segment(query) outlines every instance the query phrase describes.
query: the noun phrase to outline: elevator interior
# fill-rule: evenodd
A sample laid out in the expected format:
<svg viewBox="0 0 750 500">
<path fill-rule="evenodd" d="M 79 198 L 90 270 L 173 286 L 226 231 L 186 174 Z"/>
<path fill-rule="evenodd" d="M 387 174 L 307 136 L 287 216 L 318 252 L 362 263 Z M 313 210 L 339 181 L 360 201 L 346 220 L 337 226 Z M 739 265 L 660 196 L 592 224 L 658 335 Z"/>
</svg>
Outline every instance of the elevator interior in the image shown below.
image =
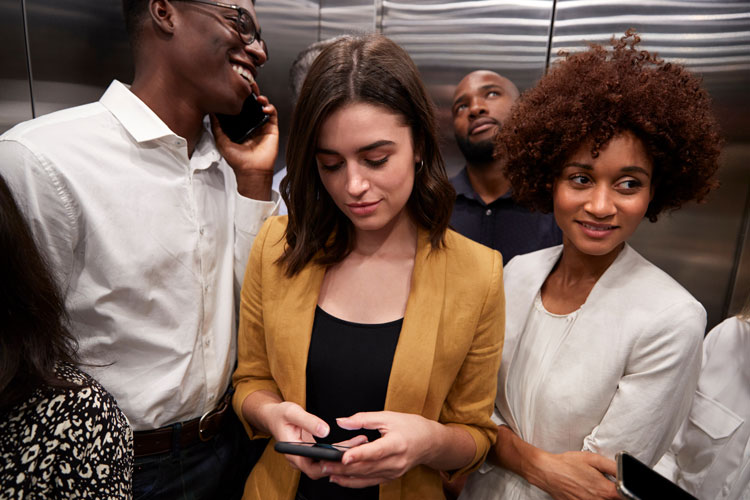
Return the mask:
<svg viewBox="0 0 750 500">
<path fill-rule="evenodd" d="M 475 0 L 453 1 L 419 0 L 257 0 L 256 8 L 271 55 L 258 80 L 262 90 L 279 109 L 282 145 L 276 168 L 283 166 L 291 109 L 288 70 L 297 53 L 312 42 L 344 33 L 381 32 L 406 48 L 419 67 L 439 111 L 443 148 L 451 175 L 463 166 L 452 135 L 449 103 L 454 86 L 467 71 L 490 68 L 512 79 L 522 91 L 535 83 L 556 60 L 558 51 L 583 49 L 586 42 L 603 42 L 633 26 L 642 34 L 644 48 L 658 52 L 663 58 L 680 62 L 701 75 L 713 99 L 726 141 L 720 173 L 721 188 L 702 206 L 688 206 L 654 224 L 643 222 L 631 242 L 635 248 L 689 289 L 707 309 L 710 327 L 739 310 L 750 289 L 750 76 L 750 1 L 647 0 Z M 0 0 L 0 133 L 18 122 L 59 109 L 96 100 L 113 78 L 129 83 L 132 79 L 132 65 L 118 0 Z"/>
</svg>

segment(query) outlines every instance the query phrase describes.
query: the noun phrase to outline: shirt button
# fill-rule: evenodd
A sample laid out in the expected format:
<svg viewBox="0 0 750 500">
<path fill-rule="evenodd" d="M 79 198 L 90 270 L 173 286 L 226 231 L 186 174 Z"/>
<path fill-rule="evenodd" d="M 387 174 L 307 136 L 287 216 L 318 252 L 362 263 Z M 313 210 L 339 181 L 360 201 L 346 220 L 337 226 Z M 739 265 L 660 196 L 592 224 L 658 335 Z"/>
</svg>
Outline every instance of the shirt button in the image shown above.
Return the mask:
<svg viewBox="0 0 750 500">
<path fill-rule="evenodd" d="M 488 217 L 489 216 L 492 214 L 492 210 L 491 209 L 487 209 L 485 213 Z"/>
<path fill-rule="evenodd" d="M 205 285 L 204 288 L 204 290 L 207 294 L 209 291 L 210 287 L 209 285 Z"/>
<path fill-rule="evenodd" d="M 211 345 L 211 339 L 209 338 L 207 338 L 204 343 L 207 347 Z"/>
<path fill-rule="evenodd" d="M 200 235 L 204 235 L 205 230 L 204 229 L 203 227 L 200 227 L 199 230 Z"/>
</svg>

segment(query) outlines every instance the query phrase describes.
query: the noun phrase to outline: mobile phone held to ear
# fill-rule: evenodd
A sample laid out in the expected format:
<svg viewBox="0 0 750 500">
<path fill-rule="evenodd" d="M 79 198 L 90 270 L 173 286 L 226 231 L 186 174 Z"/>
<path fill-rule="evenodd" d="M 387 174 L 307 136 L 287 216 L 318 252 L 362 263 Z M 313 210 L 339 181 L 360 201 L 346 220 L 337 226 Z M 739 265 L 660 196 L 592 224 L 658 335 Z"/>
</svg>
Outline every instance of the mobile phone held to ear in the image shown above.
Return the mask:
<svg viewBox="0 0 750 500">
<path fill-rule="evenodd" d="M 298 442 L 276 442 L 274 448 L 277 452 L 302 456 L 317 460 L 338 461 L 340 462 L 344 453 L 349 447 L 320 443 Z"/>
<path fill-rule="evenodd" d="M 217 114 L 216 116 L 221 128 L 231 141 L 237 143 L 243 143 L 257 130 L 265 124 L 268 120 L 269 116 L 263 112 L 262 107 L 258 102 L 255 94 L 251 94 L 244 102 L 241 112 L 237 115 L 233 115 Z"/>
<path fill-rule="evenodd" d="M 621 452 L 616 455 L 617 467 L 617 475 L 616 488 L 621 497 L 630 500 L 660 500 L 664 499 L 677 500 L 698 500 L 678 486 L 626 452 Z"/>
</svg>

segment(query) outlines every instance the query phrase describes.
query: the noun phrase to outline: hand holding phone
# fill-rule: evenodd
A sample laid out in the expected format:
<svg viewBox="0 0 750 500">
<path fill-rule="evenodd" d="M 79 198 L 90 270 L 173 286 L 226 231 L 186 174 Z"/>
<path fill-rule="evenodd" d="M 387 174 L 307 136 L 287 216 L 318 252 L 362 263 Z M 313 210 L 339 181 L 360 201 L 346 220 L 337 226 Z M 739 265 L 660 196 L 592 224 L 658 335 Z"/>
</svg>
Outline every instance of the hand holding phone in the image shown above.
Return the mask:
<svg viewBox="0 0 750 500">
<path fill-rule="evenodd" d="M 242 144 L 269 120 L 269 115 L 263 112 L 262 106 L 258 101 L 257 96 L 253 93 L 244 101 L 242 109 L 240 113 L 236 115 L 217 114 L 216 116 L 222 130 L 232 142 Z"/>
<path fill-rule="evenodd" d="M 311 458 L 315 460 L 323 460 L 340 462 L 344 453 L 349 447 L 337 445 L 311 442 L 277 442 L 274 446 L 275 450 L 280 453 L 296 455 Z"/>
<path fill-rule="evenodd" d="M 278 154 L 279 140 L 278 118 L 276 108 L 271 104 L 266 96 L 260 95 L 257 85 L 253 84 L 255 93 L 246 100 L 244 105 L 245 111 L 237 117 L 211 115 L 211 122 L 217 148 L 222 156 L 235 173 L 237 180 L 237 191 L 243 197 L 267 201 L 271 200 L 271 189 L 274 166 Z"/>
</svg>

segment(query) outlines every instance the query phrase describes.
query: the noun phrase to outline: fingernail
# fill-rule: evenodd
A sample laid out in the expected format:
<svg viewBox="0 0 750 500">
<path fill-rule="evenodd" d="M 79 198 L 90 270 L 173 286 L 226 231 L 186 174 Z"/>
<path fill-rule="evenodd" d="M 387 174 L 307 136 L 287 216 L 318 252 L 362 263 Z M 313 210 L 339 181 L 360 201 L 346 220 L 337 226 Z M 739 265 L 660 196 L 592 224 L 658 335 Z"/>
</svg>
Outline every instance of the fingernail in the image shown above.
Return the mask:
<svg viewBox="0 0 750 500">
<path fill-rule="evenodd" d="M 329 429 L 327 425 L 321 423 L 317 426 L 316 431 L 316 435 L 319 437 L 325 437 L 329 434 Z"/>
<path fill-rule="evenodd" d="M 348 427 L 344 424 L 341 422 L 345 420 L 345 418 L 336 418 L 337 425 L 343 429 L 348 430 L 354 430 L 354 428 L 350 427 Z"/>
<path fill-rule="evenodd" d="M 322 469 L 322 473 L 325 474 L 327 473 L 327 466 L 325 465 L 323 465 L 321 469 Z"/>
</svg>

